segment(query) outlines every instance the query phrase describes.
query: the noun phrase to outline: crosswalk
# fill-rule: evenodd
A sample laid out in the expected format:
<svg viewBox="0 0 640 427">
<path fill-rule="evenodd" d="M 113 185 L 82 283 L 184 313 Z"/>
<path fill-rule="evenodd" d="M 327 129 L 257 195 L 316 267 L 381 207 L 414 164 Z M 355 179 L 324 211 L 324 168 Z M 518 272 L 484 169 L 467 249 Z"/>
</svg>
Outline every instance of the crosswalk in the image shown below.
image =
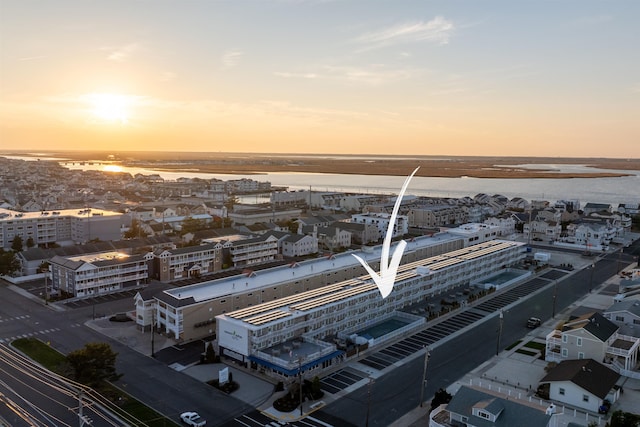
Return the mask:
<svg viewBox="0 0 640 427">
<path fill-rule="evenodd" d="M 76 328 L 84 325 L 78 323 L 74 323 L 68 325 L 64 328 L 57 327 L 44 329 L 39 330 L 22 334 L 11 336 L 0 336 L 0 343 L 10 343 L 15 340 L 20 339 L 36 337 L 40 337 L 55 333 L 60 332 L 69 328 Z M 31 316 L 27 315 L 18 316 L 7 318 L 0 318 L 0 324 L 5 323 L 19 321 L 28 319 Z"/>
</svg>

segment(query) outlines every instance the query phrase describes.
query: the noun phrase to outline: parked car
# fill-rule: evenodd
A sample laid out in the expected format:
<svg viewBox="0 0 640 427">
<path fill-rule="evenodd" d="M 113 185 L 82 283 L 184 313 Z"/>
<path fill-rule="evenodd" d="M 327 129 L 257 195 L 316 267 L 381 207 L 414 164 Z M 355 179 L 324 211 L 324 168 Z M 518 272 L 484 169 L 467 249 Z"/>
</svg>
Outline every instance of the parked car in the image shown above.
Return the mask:
<svg viewBox="0 0 640 427">
<path fill-rule="evenodd" d="M 609 412 L 611 405 L 610 401 L 606 399 L 602 402 L 604 403 L 599 407 L 598 412 L 600 414 L 606 414 Z"/>
<path fill-rule="evenodd" d="M 186 424 L 190 426 L 197 427 L 202 427 L 206 425 L 206 420 L 199 416 L 199 414 L 195 412 L 185 412 L 180 415 L 181 420 Z"/>
<path fill-rule="evenodd" d="M 536 317 L 530 317 L 527 321 L 527 327 L 530 328 L 536 328 L 540 326 L 541 324 L 541 319 L 540 319 Z"/>
</svg>

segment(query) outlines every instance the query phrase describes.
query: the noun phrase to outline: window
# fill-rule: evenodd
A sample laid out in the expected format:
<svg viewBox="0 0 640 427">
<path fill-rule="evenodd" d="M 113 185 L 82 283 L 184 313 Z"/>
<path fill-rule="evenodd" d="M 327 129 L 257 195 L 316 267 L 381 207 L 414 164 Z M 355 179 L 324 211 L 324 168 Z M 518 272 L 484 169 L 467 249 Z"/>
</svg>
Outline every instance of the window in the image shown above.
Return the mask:
<svg viewBox="0 0 640 427">
<path fill-rule="evenodd" d="M 568 349 L 564 348 L 562 348 L 562 352 L 561 353 L 564 358 L 568 357 Z"/>
<path fill-rule="evenodd" d="M 583 402 L 589 402 L 589 396 L 587 395 L 583 395 L 583 399 L 582 397 Z"/>
<path fill-rule="evenodd" d="M 624 322 L 625 319 L 624 316 L 615 315 L 617 316 L 615 317 L 616 321 L 620 322 Z"/>
<path fill-rule="evenodd" d="M 565 389 L 563 388 L 559 388 L 559 394 L 561 395 L 565 395 Z"/>
<path fill-rule="evenodd" d="M 563 335 L 562 337 L 562 341 L 563 343 L 567 343 L 568 342 L 568 338 L 567 335 Z"/>
<path fill-rule="evenodd" d="M 577 346 L 582 346 L 582 338 L 580 337 L 578 337 L 576 342 Z"/>
<path fill-rule="evenodd" d="M 579 352 L 578 355 L 578 359 L 584 359 L 584 352 Z"/>
<path fill-rule="evenodd" d="M 640 325 L 640 319 L 634 319 L 633 321 L 633 325 L 634 324 Z"/>
</svg>

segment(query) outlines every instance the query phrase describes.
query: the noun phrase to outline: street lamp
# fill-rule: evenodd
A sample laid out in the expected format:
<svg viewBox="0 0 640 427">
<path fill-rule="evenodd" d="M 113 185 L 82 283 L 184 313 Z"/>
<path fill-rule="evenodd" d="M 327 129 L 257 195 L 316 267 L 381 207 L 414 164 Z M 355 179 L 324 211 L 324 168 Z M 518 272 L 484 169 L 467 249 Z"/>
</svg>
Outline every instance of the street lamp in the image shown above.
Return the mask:
<svg viewBox="0 0 640 427">
<path fill-rule="evenodd" d="M 302 377 L 302 368 L 301 370 L 302 362 L 302 357 L 298 356 L 296 360 L 293 361 L 296 362 L 297 360 L 298 366 L 299 387 L 300 407 L 300 415 L 302 418 L 303 414 L 303 393 L 302 386 L 303 388 Z"/>
<path fill-rule="evenodd" d="M 369 380 L 368 389 L 367 409 L 366 416 L 365 427 L 369 427 L 369 418 L 371 402 L 371 388 L 374 381 L 370 376 Z"/>
<path fill-rule="evenodd" d="M 418 406 L 423 407 L 424 393 L 425 388 L 426 384 L 426 376 L 428 361 L 430 357 L 430 353 L 429 348 L 427 345 L 425 348 L 425 357 L 424 361 L 423 374 L 421 384 L 420 405 Z"/>
</svg>

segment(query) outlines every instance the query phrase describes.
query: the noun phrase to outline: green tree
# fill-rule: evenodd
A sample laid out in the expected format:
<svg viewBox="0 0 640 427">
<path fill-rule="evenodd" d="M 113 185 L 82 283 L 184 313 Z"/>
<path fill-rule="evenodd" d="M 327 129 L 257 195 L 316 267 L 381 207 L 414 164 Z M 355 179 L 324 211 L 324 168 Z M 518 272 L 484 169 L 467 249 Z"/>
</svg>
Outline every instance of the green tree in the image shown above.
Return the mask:
<svg viewBox="0 0 640 427">
<path fill-rule="evenodd" d="M 239 203 L 239 199 L 234 195 L 229 195 L 224 203 L 224 205 L 227 209 L 227 213 L 232 212 L 235 205 Z"/>
<path fill-rule="evenodd" d="M 21 267 L 20 263 L 13 251 L 6 251 L 0 247 L 0 275 L 10 275 L 17 271 L 19 271 Z"/>
<path fill-rule="evenodd" d="M 72 374 L 75 380 L 84 384 L 94 387 L 99 385 L 105 380 L 114 380 L 120 377 L 116 374 L 115 365 L 117 355 L 107 343 L 87 343 L 83 348 L 73 351 L 67 355 L 67 360 L 72 370 Z"/>
<path fill-rule="evenodd" d="M 12 239 L 11 249 L 16 252 L 21 252 L 23 249 L 23 241 L 21 237 L 22 236 L 17 235 Z"/>
<path fill-rule="evenodd" d="M 205 363 L 215 363 L 216 354 L 212 343 L 210 341 L 207 345 L 205 353 Z"/>
<path fill-rule="evenodd" d="M 203 230 L 208 228 L 205 220 L 200 219 L 196 219 L 189 217 L 182 222 L 180 234 L 184 235 L 188 233 L 193 233 L 197 231 Z"/>
<path fill-rule="evenodd" d="M 640 415 L 622 411 L 618 410 L 612 413 L 609 425 L 611 427 L 638 427 L 640 424 Z"/>
<path fill-rule="evenodd" d="M 443 404 L 448 403 L 452 400 L 452 395 L 442 388 L 440 388 L 434 395 L 434 397 L 431 402 L 430 406 L 432 410 L 436 408 L 440 405 Z"/>
<path fill-rule="evenodd" d="M 141 237 L 142 233 L 142 231 L 139 220 L 138 220 L 134 218 L 132 221 L 130 228 L 124 233 L 123 237 L 127 239 Z"/>
<path fill-rule="evenodd" d="M 26 244 L 27 248 L 31 248 L 35 246 L 35 243 L 33 237 L 29 236 L 26 242 Z"/>
</svg>

